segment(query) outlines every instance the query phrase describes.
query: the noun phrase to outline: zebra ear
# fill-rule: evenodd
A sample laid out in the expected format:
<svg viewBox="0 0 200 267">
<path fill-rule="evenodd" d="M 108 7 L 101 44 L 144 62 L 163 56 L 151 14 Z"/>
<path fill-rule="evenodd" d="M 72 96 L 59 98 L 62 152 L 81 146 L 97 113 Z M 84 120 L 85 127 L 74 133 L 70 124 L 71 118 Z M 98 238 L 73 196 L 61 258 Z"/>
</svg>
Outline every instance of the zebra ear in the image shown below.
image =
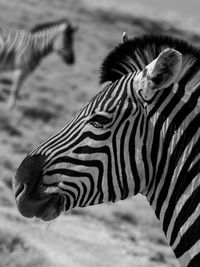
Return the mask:
<svg viewBox="0 0 200 267">
<path fill-rule="evenodd" d="M 123 32 L 122 37 L 122 43 L 126 43 L 124 42 L 128 41 L 128 36 L 126 32 Z"/>
<path fill-rule="evenodd" d="M 168 87 L 173 83 L 174 83 L 177 77 L 180 72 L 182 64 L 182 54 L 176 50 L 168 48 L 161 52 L 159 56 L 148 65 L 147 64 L 146 68 L 135 77 L 135 80 L 137 84 L 137 89 L 135 90 L 140 91 L 140 92 L 145 99 L 150 99 L 157 90 L 160 90 Z"/>
</svg>

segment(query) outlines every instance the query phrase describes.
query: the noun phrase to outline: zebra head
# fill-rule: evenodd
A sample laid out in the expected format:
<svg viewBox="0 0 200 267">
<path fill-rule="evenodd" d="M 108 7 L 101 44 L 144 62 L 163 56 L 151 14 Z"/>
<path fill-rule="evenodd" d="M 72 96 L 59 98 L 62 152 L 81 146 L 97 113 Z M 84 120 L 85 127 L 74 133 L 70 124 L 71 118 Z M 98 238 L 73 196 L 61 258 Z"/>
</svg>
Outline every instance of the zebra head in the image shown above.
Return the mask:
<svg viewBox="0 0 200 267">
<path fill-rule="evenodd" d="M 141 69 L 137 69 L 131 60 L 131 71 L 124 73 L 123 68 L 127 71 L 130 62 L 119 64 L 119 71 L 115 68 L 110 71 L 116 70 L 116 74 L 122 76 L 114 81 L 114 75 L 110 73 L 111 82 L 103 86 L 103 88 L 62 130 L 39 146 L 25 158 L 18 169 L 13 181 L 14 192 L 19 211 L 26 217 L 37 217 L 47 221 L 55 218 L 63 211 L 67 211 L 76 207 L 82 207 L 107 202 L 115 202 L 129 197 L 145 190 L 148 180 L 145 176 L 147 160 L 144 143 L 146 137 L 145 130 L 148 126 L 147 111 L 147 104 L 153 101 L 161 93 L 174 84 L 180 72 L 182 55 L 174 49 L 165 49 Z M 105 67 L 109 71 L 109 65 L 113 59 L 109 54 L 102 66 L 102 81 L 106 81 Z M 127 45 L 129 41 L 125 41 L 121 46 Z"/>
<path fill-rule="evenodd" d="M 39 58 L 39 55 L 42 56 L 48 55 L 50 52 L 55 51 L 63 60 L 66 64 L 72 64 L 75 62 L 74 43 L 74 34 L 77 30 L 77 27 L 73 26 L 67 19 L 63 18 L 58 20 L 39 24 L 33 27 L 30 31 L 32 35 L 33 41 L 33 49 L 35 53 L 35 58 Z"/>
<path fill-rule="evenodd" d="M 73 64 L 75 61 L 75 56 L 73 48 L 74 44 L 74 34 L 77 30 L 78 28 L 74 26 L 72 26 L 69 22 L 65 21 L 64 22 L 61 26 L 61 34 L 58 35 L 55 40 L 54 45 L 54 49 L 57 53 L 63 60 L 66 64 Z"/>
</svg>

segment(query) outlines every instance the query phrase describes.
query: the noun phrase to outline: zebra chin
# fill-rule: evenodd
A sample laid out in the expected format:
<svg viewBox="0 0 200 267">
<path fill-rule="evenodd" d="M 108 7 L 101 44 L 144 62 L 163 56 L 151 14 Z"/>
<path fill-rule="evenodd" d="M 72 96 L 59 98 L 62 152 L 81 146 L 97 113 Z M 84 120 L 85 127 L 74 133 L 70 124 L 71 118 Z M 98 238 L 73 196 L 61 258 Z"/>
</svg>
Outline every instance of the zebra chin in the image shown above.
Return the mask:
<svg viewBox="0 0 200 267">
<path fill-rule="evenodd" d="M 63 54 L 62 53 L 61 57 L 64 63 L 69 65 L 73 65 L 75 62 L 75 56 L 72 54 L 65 54 L 67 55 Z"/>
<path fill-rule="evenodd" d="M 16 203 L 19 211 L 24 217 L 31 218 L 35 217 L 41 219 L 45 221 L 49 221 L 54 219 L 60 215 L 63 210 L 66 210 L 66 199 L 61 195 L 57 193 L 49 192 L 48 188 L 42 184 L 42 170 L 43 164 L 45 160 L 45 156 L 39 155 L 28 157 L 24 159 L 24 160 L 18 169 L 16 174 L 13 180 L 13 187 L 15 195 Z"/>
<path fill-rule="evenodd" d="M 34 217 L 40 219 L 44 221 L 49 221 L 54 219 L 58 217 L 61 213 L 63 209 L 63 198 L 60 196 L 49 197 L 48 199 L 39 201 L 33 201 L 28 199 L 24 196 L 18 196 L 16 199 L 17 204 L 19 212 L 25 217 L 29 218 L 33 218 Z"/>
</svg>

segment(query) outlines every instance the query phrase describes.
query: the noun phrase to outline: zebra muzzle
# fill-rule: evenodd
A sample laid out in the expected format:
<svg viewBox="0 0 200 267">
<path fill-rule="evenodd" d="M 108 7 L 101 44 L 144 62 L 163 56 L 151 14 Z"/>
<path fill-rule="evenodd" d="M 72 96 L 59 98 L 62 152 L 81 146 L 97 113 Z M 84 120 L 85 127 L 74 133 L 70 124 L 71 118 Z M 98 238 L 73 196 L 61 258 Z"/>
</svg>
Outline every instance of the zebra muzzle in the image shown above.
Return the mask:
<svg viewBox="0 0 200 267">
<path fill-rule="evenodd" d="M 34 156 L 29 156 L 25 158 L 20 166 L 17 171 L 13 179 L 13 188 L 17 205 L 19 210 L 23 216 L 27 217 L 31 217 L 35 216 L 39 209 L 48 203 L 51 198 L 53 197 L 49 195 L 45 195 L 41 189 L 42 171 L 44 162 L 46 157 L 42 155 L 32 155 Z M 54 195 L 54 199 L 50 201 L 58 202 Z"/>
</svg>

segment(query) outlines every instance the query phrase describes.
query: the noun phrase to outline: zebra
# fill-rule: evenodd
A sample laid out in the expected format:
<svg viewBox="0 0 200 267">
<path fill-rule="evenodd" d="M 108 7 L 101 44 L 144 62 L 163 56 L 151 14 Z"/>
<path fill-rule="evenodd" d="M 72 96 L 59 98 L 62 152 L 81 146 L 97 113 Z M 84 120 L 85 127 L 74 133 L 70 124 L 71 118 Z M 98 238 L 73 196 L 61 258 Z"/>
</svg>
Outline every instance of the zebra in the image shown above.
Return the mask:
<svg viewBox="0 0 200 267">
<path fill-rule="evenodd" d="M 8 108 L 11 109 L 13 108 L 20 89 L 24 81 L 30 73 L 34 71 L 41 61 L 47 55 L 52 52 L 56 52 L 63 60 L 67 64 L 73 64 L 75 60 L 73 45 L 74 41 L 74 33 L 76 29 L 67 19 L 63 18 L 58 20 L 37 25 L 30 30 L 6 29 L 0 28 L 0 71 L 13 71 L 13 83 L 10 91 L 10 95 L 8 103 Z"/>
<path fill-rule="evenodd" d="M 145 195 L 161 224 L 167 240 L 182 267 L 194 267 L 199 266 L 200 258 L 200 178 L 200 50 L 186 41 L 174 36 L 160 35 L 146 35 L 130 39 L 126 38 L 109 52 L 101 64 L 100 79 L 101 90 L 86 105 L 62 130 L 45 141 L 26 156 L 19 167 L 13 179 L 13 187 L 17 206 L 22 215 L 26 217 L 35 217 L 48 221 L 58 217 L 61 213 L 75 208 L 127 199 L 139 193 Z"/>
</svg>

